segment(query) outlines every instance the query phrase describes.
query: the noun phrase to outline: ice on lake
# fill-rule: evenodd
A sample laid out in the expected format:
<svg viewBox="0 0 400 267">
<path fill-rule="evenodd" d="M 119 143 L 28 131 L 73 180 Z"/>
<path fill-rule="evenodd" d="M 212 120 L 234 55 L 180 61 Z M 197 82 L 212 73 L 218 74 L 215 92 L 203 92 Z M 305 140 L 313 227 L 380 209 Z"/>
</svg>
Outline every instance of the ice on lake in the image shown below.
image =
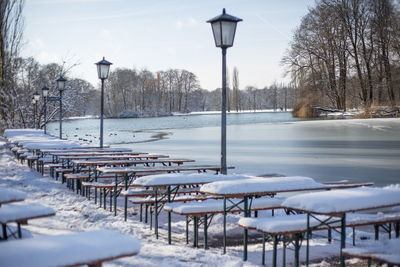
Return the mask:
<svg viewBox="0 0 400 267">
<path fill-rule="evenodd" d="M 237 168 L 231 172 L 239 173 L 262 174 L 275 173 L 294 176 L 298 175 L 312 177 L 321 182 L 343 180 L 365 182 L 373 181 L 378 186 L 400 182 L 400 119 L 336 120 L 295 121 L 289 113 L 251 113 L 249 114 L 229 114 L 227 134 L 227 163 Z M 195 159 L 198 164 L 220 164 L 220 139 L 219 114 L 213 115 L 180 116 L 140 119 L 115 119 L 105 120 L 105 142 L 117 146 L 130 147 L 144 152 L 165 153 L 174 157 Z M 88 133 L 93 136 L 98 135 L 98 120 L 68 121 L 66 129 L 71 137 L 74 133 L 81 137 Z M 135 134 L 135 138 L 125 137 L 124 133 Z"/>
</svg>

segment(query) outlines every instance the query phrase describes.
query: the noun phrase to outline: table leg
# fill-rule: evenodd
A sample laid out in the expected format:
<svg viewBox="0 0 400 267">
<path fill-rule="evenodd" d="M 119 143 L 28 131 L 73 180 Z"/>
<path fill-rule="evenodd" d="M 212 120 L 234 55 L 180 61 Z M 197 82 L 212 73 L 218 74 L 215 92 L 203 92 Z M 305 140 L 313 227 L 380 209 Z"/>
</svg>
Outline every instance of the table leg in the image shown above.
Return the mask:
<svg viewBox="0 0 400 267">
<path fill-rule="evenodd" d="M 128 198 L 126 195 L 124 198 L 124 220 L 127 221 L 127 212 Z M 142 214 L 140 213 L 140 220 L 141 222 L 141 218 Z M 141 208 L 140 212 L 143 210 Z"/>
<path fill-rule="evenodd" d="M 295 234 L 295 260 L 294 265 L 295 267 L 299 267 L 300 266 L 299 263 L 299 254 L 300 246 L 299 244 L 300 234 Z"/>
<path fill-rule="evenodd" d="M 309 265 L 309 244 L 310 234 L 311 236 L 310 231 L 311 231 L 310 228 L 310 215 L 311 214 L 307 213 L 307 224 L 306 241 L 306 266 L 308 267 Z"/>
<path fill-rule="evenodd" d="M 155 189 L 155 206 L 154 204 L 155 210 L 154 208 L 155 212 L 155 226 L 154 224 L 156 239 L 158 239 L 158 191 L 156 187 Z"/>
<path fill-rule="evenodd" d="M 265 233 L 263 233 L 262 236 L 262 265 L 265 265 Z"/>
<path fill-rule="evenodd" d="M 171 238 L 171 213 L 172 212 L 168 211 L 168 244 L 171 244 L 172 243 Z M 171 201 L 171 188 L 169 185 L 167 189 L 168 199 L 168 203 L 172 202 Z"/>
<path fill-rule="evenodd" d="M 223 248 L 223 253 L 226 254 L 226 218 L 227 214 L 226 205 L 226 200 L 227 200 L 225 196 L 224 198 L 224 209 L 223 226 L 223 244 L 224 250 Z"/>
<path fill-rule="evenodd" d="M 186 216 L 186 244 L 189 244 L 189 218 L 190 217 Z"/>
<path fill-rule="evenodd" d="M 341 223 L 341 242 L 340 259 L 340 265 L 341 267 L 345 267 L 345 258 L 343 254 L 343 249 L 345 248 L 346 236 L 346 216 L 345 212 L 342 216 Z"/>
<path fill-rule="evenodd" d="M 278 239 L 276 235 L 273 238 L 273 261 L 272 266 L 275 267 L 277 266 L 277 249 Z"/>
<path fill-rule="evenodd" d="M 208 229 L 207 220 L 207 215 L 204 215 L 204 249 L 208 249 L 207 241 L 208 243 L 207 236 L 207 229 L 208 231 L 207 227 Z"/>
<path fill-rule="evenodd" d="M 248 229 L 244 228 L 244 243 L 243 260 L 246 261 L 247 261 L 247 252 L 248 234 Z M 246 196 L 244 196 L 244 204 L 243 202 L 244 210 L 244 217 L 248 217 L 248 197 Z"/>
<path fill-rule="evenodd" d="M 118 215 L 117 214 L 117 185 L 118 187 L 117 174 L 115 177 L 115 178 L 114 195 L 113 193 L 114 203 L 114 216 Z"/>
</svg>

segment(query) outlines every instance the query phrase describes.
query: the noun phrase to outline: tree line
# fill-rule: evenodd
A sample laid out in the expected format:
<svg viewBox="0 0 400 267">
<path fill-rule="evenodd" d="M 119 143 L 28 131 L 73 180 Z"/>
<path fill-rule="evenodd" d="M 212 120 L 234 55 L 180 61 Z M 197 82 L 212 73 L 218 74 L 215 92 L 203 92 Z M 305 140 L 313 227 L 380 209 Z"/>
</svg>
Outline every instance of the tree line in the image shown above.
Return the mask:
<svg viewBox="0 0 400 267">
<path fill-rule="evenodd" d="M 110 72 L 105 89 L 105 114 L 110 117 L 162 116 L 171 114 L 174 112 L 213 111 L 221 109 L 221 89 L 219 88 L 212 91 L 206 90 L 201 88 L 199 80 L 195 74 L 187 70 L 171 69 L 164 71 L 158 71 L 154 73 L 146 69 L 140 70 L 134 69 L 118 68 Z M 264 109 L 285 109 L 290 108 L 293 104 L 295 96 L 294 88 L 289 87 L 283 84 L 275 84 L 271 86 L 260 89 L 252 86 L 248 86 L 241 91 L 239 87 L 239 70 L 235 67 L 232 73 L 232 83 L 228 81 L 227 88 L 227 111 L 257 110 Z"/>
<path fill-rule="evenodd" d="M 286 66 L 294 86 L 298 89 L 299 97 L 295 109 L 304 116 L 309 116 L 311 106 L 326 106 L 342 110 L 355 107 L 363 107 L 367 109 L 375 105 L 387 105 L 393 107 L 400 102 L 400 20 L 399 3 L 391 0 L 318 0 L 314 8 L 309 9 L 308 15 L 304 16 L 299 27 L 295 31 L 290 47 L 281 62 Z"/>
</svg>

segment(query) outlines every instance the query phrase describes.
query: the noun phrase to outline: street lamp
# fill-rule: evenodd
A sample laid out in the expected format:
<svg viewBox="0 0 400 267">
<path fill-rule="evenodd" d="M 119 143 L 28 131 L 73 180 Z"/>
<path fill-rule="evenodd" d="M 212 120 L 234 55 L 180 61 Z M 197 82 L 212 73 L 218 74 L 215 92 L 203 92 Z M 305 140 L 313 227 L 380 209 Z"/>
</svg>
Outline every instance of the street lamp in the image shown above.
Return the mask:
<svg viewBox="0 0 400 267">
<path fill-rule="evenodd" d="M 225 13 L 225 7 L 222 14 L 218 16 L 207 21 L 211 25 L 214 37 L 216 47 L 220 47 L 222 50 L 222 90 L 221 125 L 221 174 L 227 174 L 226 153 L 226 52 L 227 48 L 232 47 L 233 45 L 237 23 L 243 20 Z"/>
<path fill-rule="evenodd" d="M 44 100 L 44 134 L 46 134 L 47 115 L 47 98 L 49 90 L 49 88 L 45 86 L 42 89 L 42 93 Z"/>
<path fill-rule="evenodd" d="M 36 116 L 35 112 L 36 102 L 33 96 L 31 102 L 34 106 L 33 117 L 33 127 L 35 127 Z"/>
<path fill-rule="evenodd" d="M 103 58 L 103 59 L 95 64 L 97 65 L 97 70 L 99 79 L 101 79 L 101 105 L 100 124 L 100 148 L 103 148 L 103 120 L 104 100 L 104 80 L 108 78 L 110 68 L 111 62 L 106 61 L 104 57 Z"/>
<path fill-rule="evenodd" d="M 37 129 L 36 117 L 37 111 L 37 105 L 40 98 L 40 94 L 37 92 L 36 91 L 33 95 L 34 109 L 34 128 Z"/>
<path fill-rule="evenodd" d="M 62 93 L 65 88 L 65 84 L 67 80 L 61 76 L 56 80 L 57 88 L 58 89 L 60 94 L 59 97 L 59 106 L 60 104 L 59 113 L 59 122 L 60 124 L 59 129 L 60 127 L 59 136 L 61 140 L 62 138 Z"/>
</svg>

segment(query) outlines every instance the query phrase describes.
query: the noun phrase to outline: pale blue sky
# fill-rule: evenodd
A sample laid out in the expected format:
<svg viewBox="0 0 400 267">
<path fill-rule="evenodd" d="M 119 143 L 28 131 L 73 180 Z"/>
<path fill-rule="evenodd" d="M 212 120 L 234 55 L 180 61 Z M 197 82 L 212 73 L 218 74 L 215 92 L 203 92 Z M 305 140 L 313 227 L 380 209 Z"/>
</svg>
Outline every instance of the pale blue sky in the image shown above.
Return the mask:
<svg viewBox="0 0 400 267">
<path fill-rule="evenodd" d="M 210 25 L 204 21 L 220 14 L 225 6 L 227 13 L 244 19 L 238 24 L 234 46 L 228 49 L 227 65 L 231 72 L 235 65 L 239 71 L 240 88 L 250 85 L 262 88 L 271 84 L 275 81 L 279 82 L 283 81 L 283 70 L 279 62 L 288 46 L 293 33 L 310 6 L 314 6 L 314 0 L 200 0 L 193 1 L 183 0 L 26 0 L 25 13 L 25 44 L 23 48 L 23 56 L 33 56 L 42 64 L 53 62 L 61 63 L 66 60 L 69 64 L 77 61 L 81 64 L 74 68 L 72 75 L 88 80 L 94 85 L 98 83 L 96 69 L 94 63 L 104 57 L 113 63 L 112 68 L 125 67 L 147 68 L 151 71 L 165 70 L 169 68 L 186 69 L 197 75 L 203 88 L 211 90 L 221 86 L 221 50 L 215 47 Z"/>
</svg>

